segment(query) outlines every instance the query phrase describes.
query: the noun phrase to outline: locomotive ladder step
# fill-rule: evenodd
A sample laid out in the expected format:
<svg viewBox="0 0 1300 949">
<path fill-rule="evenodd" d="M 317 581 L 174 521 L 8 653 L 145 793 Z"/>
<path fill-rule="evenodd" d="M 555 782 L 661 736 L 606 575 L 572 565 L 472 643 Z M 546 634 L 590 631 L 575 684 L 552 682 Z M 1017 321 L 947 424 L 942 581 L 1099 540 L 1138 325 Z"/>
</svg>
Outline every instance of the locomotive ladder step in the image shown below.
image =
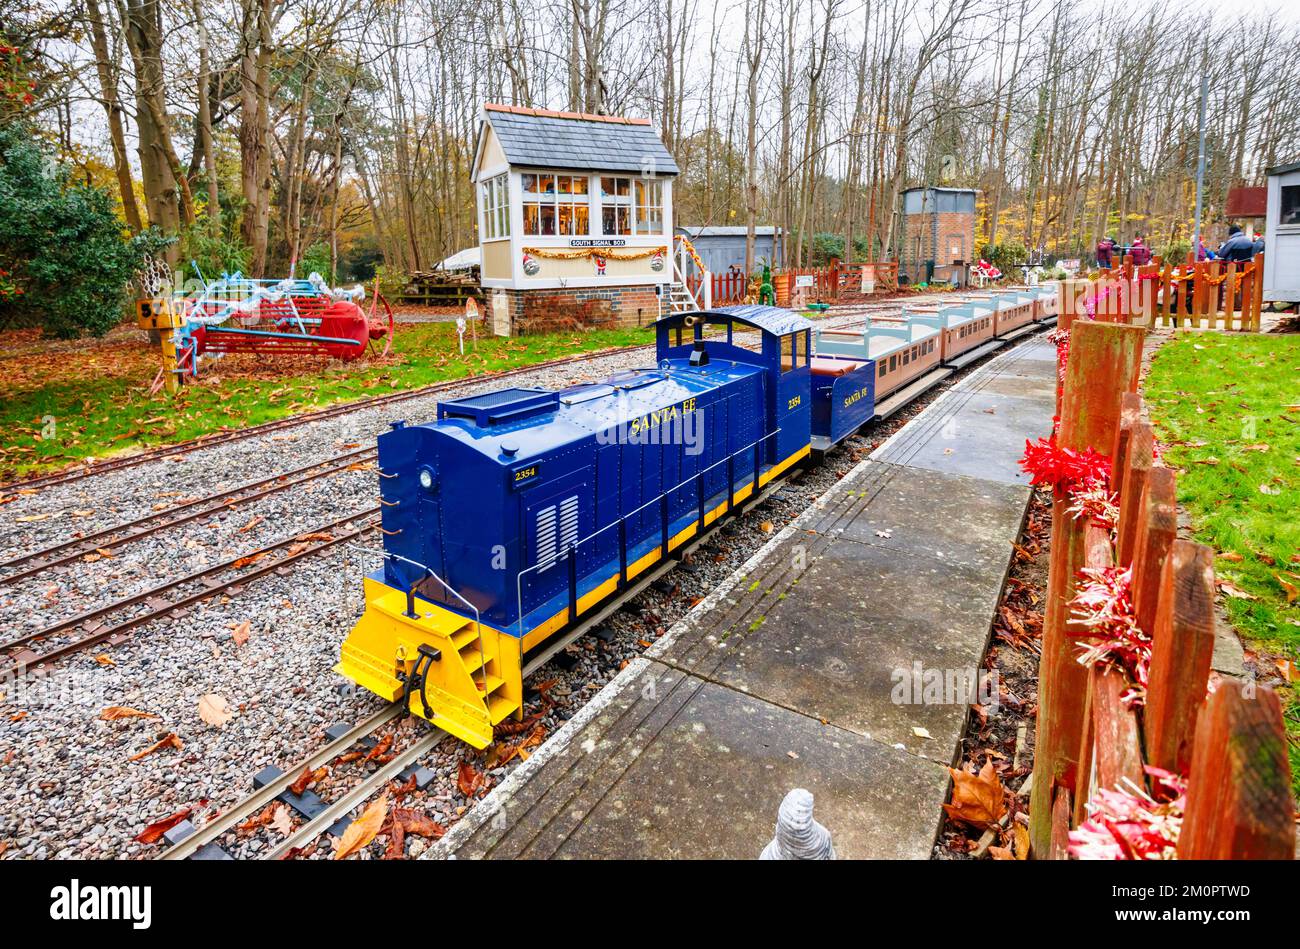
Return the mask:
<svg viewBox="0 0 1300 949">
<path fill-rule="evenodd" d="M 458 651 L 462 652 L 469 646 L 477 642 L 478 638 L 473 623 L 468 623 L 450 634 L 451 641 Z"/>
<path fill-rule="evenodd" d="M 519 706 L 518 701 L 501 694 L 496 694 L 489 697 L 487 705 L 490 722 L 494 725 L 502 721 L 514 712 Z"/>
</svg>

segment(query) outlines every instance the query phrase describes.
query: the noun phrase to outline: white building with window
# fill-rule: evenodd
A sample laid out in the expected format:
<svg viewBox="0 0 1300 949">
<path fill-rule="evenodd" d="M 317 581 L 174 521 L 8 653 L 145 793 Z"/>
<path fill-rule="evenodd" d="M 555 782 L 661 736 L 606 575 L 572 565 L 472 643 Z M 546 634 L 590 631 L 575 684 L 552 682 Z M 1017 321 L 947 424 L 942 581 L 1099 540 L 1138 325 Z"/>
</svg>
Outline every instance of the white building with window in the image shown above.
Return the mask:
<svg viewBox="0 0 1300 949">
<path fill-rule="evenodd" d="M 1265 228 L 1265 247 L 1263 283 L 1263 301 L 1268 302 L 1300 303 L 1300 161 L 1267 169 L 1267 206 Z"/>
<path fill-rule="evenodd" d="M 511 333 L 596 325 L 637 325 L 654 321 L 672 283 L 672 183 L 679 170 L 648 119 L 576 114 L 487 103 L 483 109 L 474 160 L 474 179 L 477 186 L 482 285 L 488 297 L 488 316 L 499 333 Z"/>
</svg>

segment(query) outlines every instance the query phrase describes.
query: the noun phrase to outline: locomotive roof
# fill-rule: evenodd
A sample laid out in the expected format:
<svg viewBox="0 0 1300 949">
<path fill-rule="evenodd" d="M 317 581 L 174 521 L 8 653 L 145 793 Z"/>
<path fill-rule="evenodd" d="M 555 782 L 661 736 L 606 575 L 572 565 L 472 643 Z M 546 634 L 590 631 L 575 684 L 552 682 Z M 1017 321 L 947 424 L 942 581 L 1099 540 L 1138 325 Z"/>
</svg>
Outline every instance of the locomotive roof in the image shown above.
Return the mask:
<svg viewBox="0 0 1300 949">
<path fill-rule="evenodd" d="M 750 304 L 719 307 L 700 311 L 669 314 L 659 319 L 656 325 L 670 325 L 684 321 L 685 317 L 703 315 L 720 315 L 734 321 L 746 324 L 773 335 L 783 335 L 812 328 L 813 324 L 806 318 L 788 309 L 764 305 Z"/>
<path fill-rule="evenodd" d="M 672 407 L 734 381 L 764 372 L 763 366 L 717 359 L 704 367 L 689 367 L 685 360 L 674 360 L 669 368 L 633 370 L 614 376 L 603 382 L 579 385 L 554 393 L 556 400 L 544 412 L 497 424 L 481 425 L 466 417 L 446 418 L 429 425 L 507 466 L 544 456 L 591 435 Z M 503 442 L 517 450 L 509 457 L 500 456 Z M 538 390 L 515 390 L 524 399 Z"/>
</svg>

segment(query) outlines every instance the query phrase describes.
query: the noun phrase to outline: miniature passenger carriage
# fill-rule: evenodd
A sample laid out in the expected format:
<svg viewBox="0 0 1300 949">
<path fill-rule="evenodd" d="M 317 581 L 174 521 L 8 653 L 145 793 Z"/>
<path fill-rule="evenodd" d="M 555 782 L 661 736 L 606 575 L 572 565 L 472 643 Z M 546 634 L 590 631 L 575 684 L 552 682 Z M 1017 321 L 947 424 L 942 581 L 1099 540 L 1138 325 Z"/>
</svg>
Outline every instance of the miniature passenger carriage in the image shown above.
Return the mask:
<svg viewBox="0 0 1300 949">
<path fill-rule="evenodd" d="M 378 439 L 384 561 L 365 581 L 366 611 L 342 645 L 338 673 L 481 749 L 490 744 L 496 724 L 522 712 L 525 657 L 625 589 L 815 451 L 826 451 L 873 419 L 885 417 L 951 371 L 943 366 L 996 334 L 997 300 L 968 299 L 934 313 L 916 312 L 900 320 L 867 320 L 861 332 L 819 332 L 816 355 L 810 351 L 813 324 L 799 315 L 768 306 L 741 306 L 665 316 L 657 322 L 657 365 L 559 391 L 511 388 L 441 403 L 434 422 L 413 425 L 397 422 Z"/>
</svg>

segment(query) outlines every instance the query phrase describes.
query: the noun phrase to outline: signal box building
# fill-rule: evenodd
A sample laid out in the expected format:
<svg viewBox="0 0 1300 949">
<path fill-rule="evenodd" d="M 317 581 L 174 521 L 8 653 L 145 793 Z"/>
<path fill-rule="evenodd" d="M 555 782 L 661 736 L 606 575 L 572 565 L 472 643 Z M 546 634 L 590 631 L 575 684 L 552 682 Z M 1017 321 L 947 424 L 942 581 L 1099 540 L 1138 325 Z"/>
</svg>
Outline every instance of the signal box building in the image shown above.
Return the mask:
<svg viewBox="0 0 1300 949">
<path fill-rule="evenodd" d="M 903 245 L 899 271 L 912 283 L 942 282 L 965 286 L 969 281 L 970 266 L 976 258 L 975 241 L 975 216 L 976 190 L 938 187 L 910 188 L 903 192 Z"/>
<path fill-rule="evenodd" d="M 482 110 L 472 172 L 477 191 L 481 281 L 487 301 L 487 317 L 496 333 L 511 334 L 583 326 L 651 324 L 667 306 L 672 274 L 672 184 L 680 170 L 648 119 L 560 112 L 488 103 Z"/>
</svg>

